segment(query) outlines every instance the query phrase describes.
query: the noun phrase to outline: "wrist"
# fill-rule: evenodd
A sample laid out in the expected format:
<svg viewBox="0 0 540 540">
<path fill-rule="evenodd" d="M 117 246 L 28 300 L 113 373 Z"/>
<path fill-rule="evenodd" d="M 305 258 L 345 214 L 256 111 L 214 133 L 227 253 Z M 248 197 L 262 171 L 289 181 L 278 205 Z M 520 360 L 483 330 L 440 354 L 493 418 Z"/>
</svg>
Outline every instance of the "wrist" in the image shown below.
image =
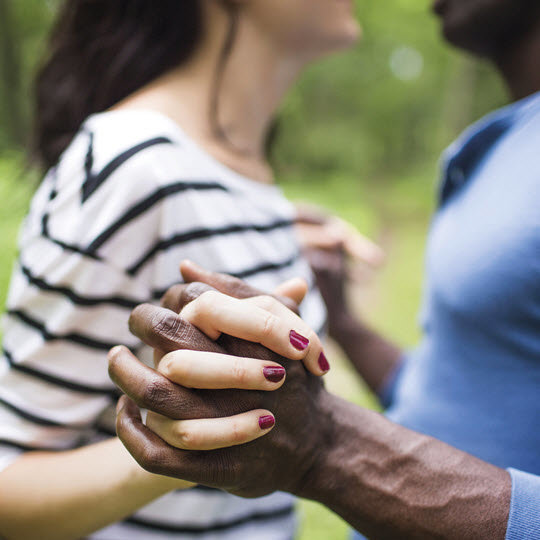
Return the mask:
<svg viewBox="0 0 540 540">
<path fill-rule="evenodd" d="M 152 473 L 143 469 L 131 455 L 123 445 L 119 439 L 117 439 L 123 451 L 128 462 L 129 471 L 127 475 L 129 484 L 133 487 L 138 486 L 144 487 L 156 494 L 165 494 L 171 491 L 190 488 L 196 485 L 196 484 L 172 477 L 165 476 Z"/>
<path fill-rule="evenodd" d="M 351 434 L 350 430 L 353 425 L 350 408 L 355 408 L 355 416 L 357 421 L 360 408 L 330 393 L 325 391 L 318 400 L 319 406 L 318 415 L 320 419 L 318 431 L 320 435 L 316 453 L 311 467 L 300 483 L 298 490 L 294 492 L 295 495 L 323 503 L 333 497 L 331 493 L 336 485 L 336 479 L 341 477 L 341 468 L 345 465 L 349 444 L 343 444 Z"/>
<path fill-rule="evenodd" d="M 354 315 L 347 311 L 343 311 L 336 315 L 329 317 L 329 334 L 334 340 L 340 344 L 350 341 L 351 338 L 365 332 L 366 328 L 363 323 L 358 320 Z"/>
</svg>

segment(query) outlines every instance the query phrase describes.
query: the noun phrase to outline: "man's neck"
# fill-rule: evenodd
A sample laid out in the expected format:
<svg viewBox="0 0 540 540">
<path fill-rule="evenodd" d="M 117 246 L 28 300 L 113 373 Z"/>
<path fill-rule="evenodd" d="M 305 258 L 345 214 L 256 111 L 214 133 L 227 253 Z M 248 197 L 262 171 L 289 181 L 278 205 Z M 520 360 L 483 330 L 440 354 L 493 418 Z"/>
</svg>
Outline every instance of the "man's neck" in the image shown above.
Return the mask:
<svg viewBox="0 0 540 540">
<path fill-rule="evenodd" d="M 509 89 L 511 95 L 514 100 L 518 100 L 528 96 L 540 90 L 540 19 L 521 40 L 515 43 L 513 47 L 506 48 L 494 57 L 495 63 L 503 77 Z"/>
</svg>

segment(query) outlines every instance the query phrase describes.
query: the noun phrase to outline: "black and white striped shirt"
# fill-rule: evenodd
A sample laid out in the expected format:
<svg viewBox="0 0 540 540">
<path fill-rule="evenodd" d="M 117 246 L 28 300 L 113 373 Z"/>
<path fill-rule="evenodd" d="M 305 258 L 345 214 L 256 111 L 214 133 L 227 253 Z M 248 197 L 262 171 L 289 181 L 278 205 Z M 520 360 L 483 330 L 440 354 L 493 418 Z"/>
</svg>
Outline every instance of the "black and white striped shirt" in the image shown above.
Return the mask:
<svg viewBox="0 0 540 540">
<path fill-rule="evenodd" d="M 170 120 L 156 112 L 139 110 L 101 113 L 90 117 L 54 169 L 50 170 L 35 195 L 20 235 L 20 257 L 11 282 L 4 324 L 3 352 L 0 358 L 0 471 L 25 451 L 36 449 L 61 451 L 96 442 L 114 434 L 114 405 L 117 395 L 107 373 L 106 351 L 119 342 L 147 354 L 127 328 L 127 317 L 135 304 L 157 300 L 169 286 L 179 281 L 178 263 L 186 257 L 208 268 L 242 277 L 258 288 L 269 291 L 289 277 L 300 276 L 314 282 L 307 263 L 302 259 L 292 226 L 294 210 L 277 187 L 258 184 L 230 170 L 206 154 Z M 187 491 L 170 493 L 137 512 L 133 517 L 94 534 L 93 539 L 227 538 L 288 539 L 294 535 L 293 498 L 285 493 L 247 501 L 219 491 L 200 487 Z M 326 315 L 319 293 L 312 288 L 302 306 L 302 315 L 313 328 L 322 330 Z"/>
</svg>

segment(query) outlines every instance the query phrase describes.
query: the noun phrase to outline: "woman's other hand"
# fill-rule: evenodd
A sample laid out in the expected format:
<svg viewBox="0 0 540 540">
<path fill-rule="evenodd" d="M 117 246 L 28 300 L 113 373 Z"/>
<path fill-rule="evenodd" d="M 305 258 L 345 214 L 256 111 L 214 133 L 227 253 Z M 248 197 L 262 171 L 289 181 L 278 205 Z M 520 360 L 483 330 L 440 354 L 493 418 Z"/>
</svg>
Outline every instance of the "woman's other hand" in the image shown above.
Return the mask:
<svg viewBox="0 0 540 540">
<path fill-rule="evenodd" d="M 346 292 L 348 284 L 365 282 L 367 269 L 377 269 L 384 263 L 384 254 L 381 248 L 360 233 L 350 224 L 339 218 L 329 215 L 317 207 L 301 205 L 297 209 L 296 228 L 304 253 L 315 275 L 317 285 L 324 299 L 328 312 L 330 335 L 336 339 L 340 335 L 339 327 L 350 324 L 350 320 L 354 318 L 351 312 Z"/>
</svg>

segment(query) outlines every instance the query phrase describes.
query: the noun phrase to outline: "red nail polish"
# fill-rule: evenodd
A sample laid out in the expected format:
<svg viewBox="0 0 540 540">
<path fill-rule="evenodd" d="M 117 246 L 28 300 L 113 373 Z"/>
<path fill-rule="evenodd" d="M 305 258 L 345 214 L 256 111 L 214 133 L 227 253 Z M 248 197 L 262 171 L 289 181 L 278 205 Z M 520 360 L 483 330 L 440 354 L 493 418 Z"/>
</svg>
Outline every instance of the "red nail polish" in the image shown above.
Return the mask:
<svg viewBox="0 0 540 540">
<path fill-rule="evenodd" d="M 271 382 L 276 383 L 281 381 L 285 376 L 285 368 L 281 367 L 268 366 L 263 368 L 263 374 L 266 379 Z"/>
<path fill-rule="evenodd" d="M 289 334 L 290 339 L 290 343 L 298 350 L 302 351 L 306 349 L 307 348 L 309 344 L 309 340 L 292 329 Z"/>
<path fill-rule="evenodd" d="M 324 372 L 326 372 L 330 370 L 330 366 L 328 361 L 324 353 L 325 352 L 321 352 L 319 356 L 318 362 L 320 369 Z"/>
<path fill-rule="evenodd" d="M 262 430 L 265 430 L 271 428 L 275 423 L 275 418 L 271 415 L 264 415 L 266 416 L 261 416 L 259 419 L 259 425 Z"/>
</svg>

